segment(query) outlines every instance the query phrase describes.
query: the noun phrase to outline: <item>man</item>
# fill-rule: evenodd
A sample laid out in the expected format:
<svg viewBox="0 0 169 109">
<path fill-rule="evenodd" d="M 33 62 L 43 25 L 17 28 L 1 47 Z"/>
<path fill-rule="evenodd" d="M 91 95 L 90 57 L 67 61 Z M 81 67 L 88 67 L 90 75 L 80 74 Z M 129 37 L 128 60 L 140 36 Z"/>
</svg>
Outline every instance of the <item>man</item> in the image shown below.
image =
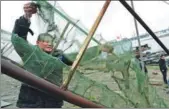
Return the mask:
<svg viewBox="0 0 169 109">
<path fill-rule="evenodd" d="M 159 64 L 160 70 L 163 76 L 163 80 L 166 85 L 167 83 L 167 68 L 164 55 L 161 55 L 160 57 Z"/>
<path fill-rule="evenodd" d="M 140 69 L 142 70 L 142 66 L 140 58 L 140 55 L 138 54 L 136 54 L 136 58 L 139 62 Z M 149 73 L 148 72 L 147 68 L 144 62 L 143 65 L 145 74 Z"/>
<path fill-rule="evenodd" d="M 37 6 L 33 3 L 28 3 L 27 6 L 31 6 L 28 8 L 30 9 L 29 11 L 25 11 L 25 15 L 20 17 L 20 19 L 17 19 L 14 28 L 12 38 L 11 40 L 17 53 L 19 54 L 22 59 L 24 63 L 24 68 L 29 71 L 37 73 L 38 76 L 48 79 L 47 76 L 45 77 L 38 72 L 38 71 L 42 71 L 42 69 L 40 69 L 44 67 L 38 67 L 42 65 L 40 65 L 39 66 L 40 61 L 48 62 L 45 60 L 49 60 L 47 58 L 45 59 L 42 57 L 44 56 L 51 58 L 52 60 L 54 59 L 49 56 L 45 56 L 47 55 L 51 55 L 50 54 L 53 50 L 53 36 L 52 36 L 49 34 L 41 34 L 38 36 L 37 45 L 38 46 L 35 46 L 31 45 L 24 41 L 27 37 L 27 34 L 30 29 L 28 29 L 30 25 L 30 19 L 32 15 L 36 11 L 30 11 L 32 7 L 32 10 L 36 8 L 34 7 Z M 54 98 L 46 93 L 39 90 L 31 87 L 25 84 L 22 84 L 21 87 L 17 103 L 17 107 L 22 108 L 61 108 L 63 105 L 63 100 L 59 98 Z M 66 58 L 63 54 L 58 53 L 56 50 L 52 56 L 54 56 L 58 58 L 63 62 L 68 65 L 72 65 L 72 62 Z M 60 75 L 58 78 L 55 78 L 57 76 L 53 75 L 51 76 L 54 77 L 55 82 L 54 83 L 62 84 L 62 68 L 57 68 L 60 70 L 57 70 L 51 71 Z M 45 70 L 44 73 L 48 73 L 47 72 L 49 69 L 50 70 L 52 64 L 48 65 L 49 68 L 46 72 Z M 33 55 L 35 56 L 31 59 L 30 57 L 29 59 L 29 63 L 27 59 L 28 59 L 29 56 Z M 38 52 L 41 51 L 43 51 L 42 52 Z M 44 50 L 45 53 L 43 53 Z M 51 59 L 49 62 L 50 63 Z M 44 63 L 41 64 L 43 65 Z M 31 65 L 32 63 L 32 67 Z"/>
</svg>

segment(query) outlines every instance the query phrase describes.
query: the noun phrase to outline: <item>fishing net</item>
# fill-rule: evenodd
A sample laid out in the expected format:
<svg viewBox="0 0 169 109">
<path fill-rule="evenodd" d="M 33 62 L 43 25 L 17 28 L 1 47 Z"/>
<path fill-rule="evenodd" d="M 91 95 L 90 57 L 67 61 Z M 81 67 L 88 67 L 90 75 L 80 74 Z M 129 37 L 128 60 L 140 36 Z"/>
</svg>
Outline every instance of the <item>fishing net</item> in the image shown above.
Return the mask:
<svg viewBox="0 0 169 109">
<path fill-rule="evenodd" d="M 118 107 L 122 108 L 133 107 L 140 107 L 144 108 L 149 107 L 168 107 L 161 97 L 159 97 L 154 87 L 149 84 L 148 76 L 143 72 L 140 69 L 138 60 L 136 60 L 134 55 L 132 52 L 132 44 L 130 40 L 125 40 L 118 42 L 109 42 L 105 43 L 104 39 L 99 35 L 95 35 L 91 42 L 80 63 L 81 67 L 78 67 L 72 79 L 68 88 L 70 91 L 89 100 L 107 107 Z M 74 61 L 84 40 L 88 34 L 88 30 L 77 20 L 75 20 L 67 15 L 56 2 L 36 1 L 40 6 L 40 9 L 37 17 L 39 29 L 39 34 L 44 35 L 46 38 L 49 34 L 53 36 L 53 43 L 55 51 L 51 54 L 44 53 L 37 45 L 32 45 L 28 42 L 19 37 L 15 34 L 12 34 L 11 40 L 14 47 L 16 51 L 22 59 L 24 69 L 58 86 L 62 84 L 63 80 L 67 78 L 70 68 L 71 67 L 64 64 L 59 58 L 53 57 L 59 54 L 63 54 L 71 60 Z M 56 49 L 60 49 L 61 52 L 57 53 Z"/>
<path fill-rule="evenodd" d="M 86 98 L 96 103 L 101 104 L 107 107 L 166 107 L 166 106 L 162 99 L 158 97 L 155 91 L 152 87 L 148 85 L 148 83 L 145 73 L 140 70 L 139 66 L 135 60 L 132 60 L 133 58 L 132 52 L 130 51 L 131 45 L 128 41 L 127 45 L 125 42 L 121 42 L 114 44 L 114 49 L 115 53 L 111 54 L 107 54 L 107 55 L 104 59 L 102 55 L 97 55 L 93 58 L 88 61 L 82 62 L 82 69 L 77 69 L 75 74 L 70 84 L 68 89 L 74 93 Z M 56 58 L 44 52 L 36 46 L 30 44 L 21 38 L 16 35 L 12 35 L 12 42 L 17 52 L 21 57 L 24 63 L 23 66 L 24 68 L 34 74 L 59 86 L 62 84 L 63 76 L 65 79 L 70 69 L 71 68 L 66 65 L 58 58 Z M 104 75 L 100 79 L 95 76 Z M 91 49 L 98 49 L 95 47 Z M 89 50 L 89 56 L 90 54 L 90 48 Z M 62 68 L 64 69 L 62 73 Z M 19 47 L 22 46 L 22 48 Z"/>
</svg>

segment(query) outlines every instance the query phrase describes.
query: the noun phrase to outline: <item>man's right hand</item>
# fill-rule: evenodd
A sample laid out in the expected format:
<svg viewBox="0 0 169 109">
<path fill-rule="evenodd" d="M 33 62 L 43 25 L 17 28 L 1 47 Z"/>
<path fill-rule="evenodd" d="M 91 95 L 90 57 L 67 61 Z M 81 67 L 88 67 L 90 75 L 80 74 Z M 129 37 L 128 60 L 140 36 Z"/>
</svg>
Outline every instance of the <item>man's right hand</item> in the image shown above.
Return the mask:
<svg viewBox="0 0 169 109">
<path fill-rule="evenodd" d="M 36 3 L 30 2 L 28 3 L 26 3 L 23 8 L 24 8 L 25 16 L 25 18 L 29 19 L 33 16 L 31 15 L 37 13 L 37 8 L 39 7 Z"/>
</svg>

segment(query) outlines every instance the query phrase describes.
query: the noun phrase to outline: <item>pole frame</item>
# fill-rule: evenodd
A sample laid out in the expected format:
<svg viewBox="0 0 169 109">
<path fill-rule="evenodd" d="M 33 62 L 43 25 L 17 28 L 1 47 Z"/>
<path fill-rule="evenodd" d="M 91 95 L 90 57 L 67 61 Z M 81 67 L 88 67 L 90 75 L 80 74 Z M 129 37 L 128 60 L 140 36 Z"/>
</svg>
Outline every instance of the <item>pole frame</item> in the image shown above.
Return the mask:
<svg viewBox="0 0 169 109">
<path fill-rule="evenodd" d="M 133 16 L 135 28 L 137 37 L 138 38 L 139 52 L 141 63 L 142 68 L 140 69 L 144 72 L 145 71 L 143 59 L 143 54 L 141 48 L 141 43 L 139 33 L 137 22 L 135 18 Z M 134 11 L 135 11 L 133 0 L 131 0 L 131 6 Z"/>
<path fill-rule="evenodd" d="M 62 86 L 62 87 L 65 91 L 67 89 L 70 82 L 76 70 L 76 69 L 80 62 L 90 42 L 92 38 L 92 37 L 97 29 L 107 9 L 111 1 L 112 0 L 106 0 L 106 1 L 103 6 L 93 25 L 90 30 L 90 31 L 83 44 L 77 56 L 76 55 L 76 59 L 73 64 L 69 72 L 69 74 L 67 78 L 65 80 Z"/>
<path fill-rule="evenodd" d="M 137 19 L 137 20 L 144 28 L 154 39 L 163 49 L 169 56 L 169 50 L 167 48 L 159 39 L 153 32 L 146 24 L 134 10 L 129 6 L 125 0 L 119 0 L 122 5 L 131 13 L 131 16 L 132 14 L 134 18 Z"/>
</svg>

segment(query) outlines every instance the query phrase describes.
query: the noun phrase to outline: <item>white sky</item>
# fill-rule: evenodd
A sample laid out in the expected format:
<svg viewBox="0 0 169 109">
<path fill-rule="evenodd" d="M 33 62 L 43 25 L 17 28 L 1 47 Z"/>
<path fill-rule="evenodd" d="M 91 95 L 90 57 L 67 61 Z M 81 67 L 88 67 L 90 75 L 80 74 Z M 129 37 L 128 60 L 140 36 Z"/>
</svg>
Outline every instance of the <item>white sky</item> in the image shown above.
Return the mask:
<svg viewBox="0 0 169 109">
<path fill-rule="evenodd" d="M 101 33 L 103 37 L 107 40 L 112 40 L 116 38 L 116 37 L 120 35 L 123 37 L 130 37 L 134 35 L 135 33 L 133 18 L 129 12 L 117 1 L 112 1 L 99 26 L 97 30 L 97 33 Z M 162 29 L 165 29 L 169 27 L 169 5 L 166 4 L 161 1 L 134 1 L 135 9 L 136 11 L 140 16 L 154 32 Z M 104 1 L 58 1 L 58 2 L 65 11 L 67 14 L 76 19 L 80 19 L 83 24 L 89 29 L 90 29 L 94 22 L 104 3 Z M 27 2 L 28 1 L 1 1 L 1 28 L 10 32 L 12 31 L 15 20 L 20 16 L 23 15 L 23 4 Z M 145 31 L 139 24 L 139 29 L 140 33 L 145 33 Z M 32 41 L 36 38 L 35 37 L 29 36 L 29 40 Z M 33 21 L 31 27 L 33 29 L 35 24 Z M 130 3 L 129 0 L 128 3 Z"/>
</svg>

